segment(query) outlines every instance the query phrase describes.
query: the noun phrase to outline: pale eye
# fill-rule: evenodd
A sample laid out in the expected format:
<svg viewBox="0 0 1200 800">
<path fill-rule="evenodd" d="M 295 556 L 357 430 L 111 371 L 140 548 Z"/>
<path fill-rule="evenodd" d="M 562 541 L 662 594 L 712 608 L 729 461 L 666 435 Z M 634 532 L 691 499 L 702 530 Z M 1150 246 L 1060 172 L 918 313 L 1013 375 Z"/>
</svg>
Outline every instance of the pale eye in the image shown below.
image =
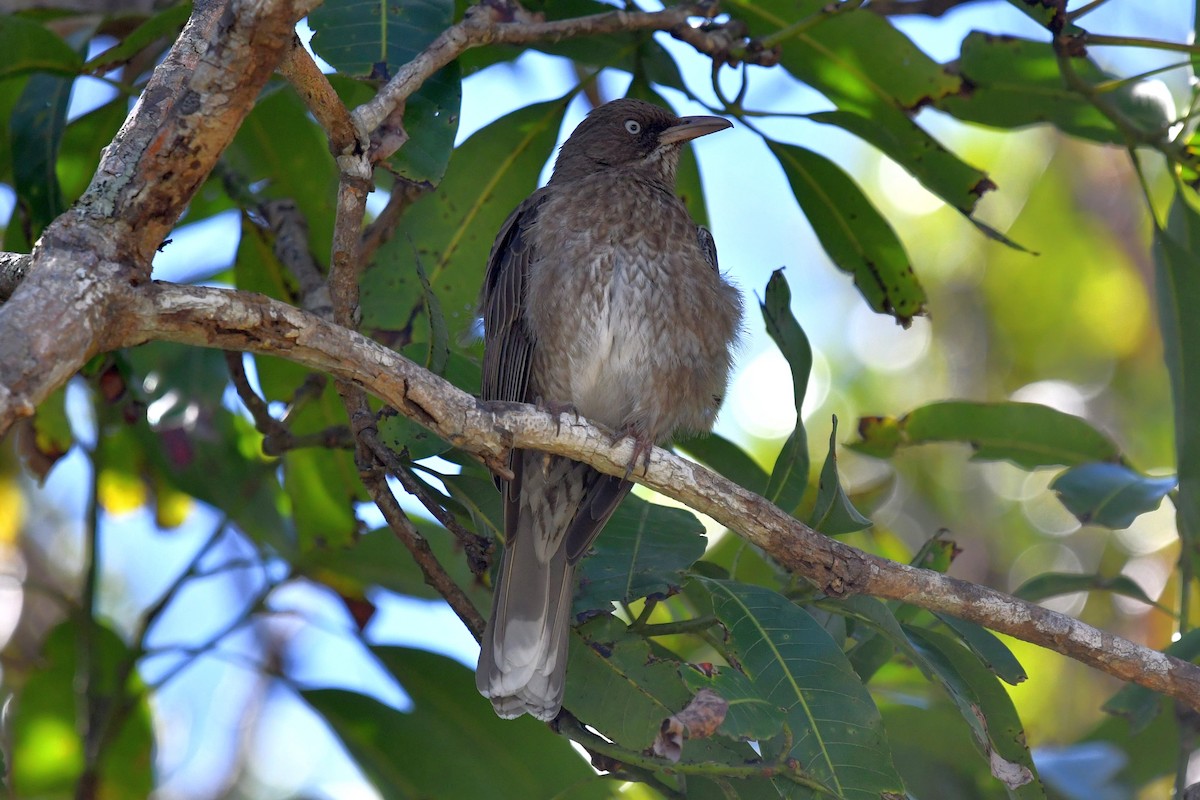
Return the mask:
<svg viewBox="0 0 1200 800">
<path fill-rule="evenodd" d="M 632 135 L 637 135 L 641 132 L 642 128 L 641 124 L 636 120 L 630 119 L 625 121 L 625 130 Z"/>
</svg>

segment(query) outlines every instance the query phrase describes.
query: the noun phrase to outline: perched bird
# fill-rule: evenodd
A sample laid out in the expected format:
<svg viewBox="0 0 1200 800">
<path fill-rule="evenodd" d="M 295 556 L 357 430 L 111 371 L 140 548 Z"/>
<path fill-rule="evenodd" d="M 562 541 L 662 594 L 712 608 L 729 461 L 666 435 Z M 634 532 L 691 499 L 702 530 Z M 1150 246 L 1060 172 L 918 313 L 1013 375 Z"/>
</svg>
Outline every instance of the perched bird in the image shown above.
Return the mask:
<svg viewBox="0 0 1200 800">
<path fill-rule="evenodd" d="M 726 390 L 732 346 L 741 326 L 742 304 L 738 292 L 719 273 L 711 234 L 692 220 L 674 188 L 680 148 L 689 140 L 732 126 L 721 117 L 681 117 L 650 103 L 622 98 L 594 109 L 562 145 L 549 184 L 526 199 L 505 222 L 492 248 L 480 303 L 485 329 L 482 396 L 486 399 L 539 403 L 554 410 L 570 410 L 637 440 L 636 454 L 682 430 L 708 432 Z M 477 671 L 477 686 L 502 718 L 528 713 L 545 721 L 557 716 L 563 699 L 575 567 L 633 484 L 564 457 L 517 450 L 511 455 L 512 480 L 498 482 L 504 495 L 506 545 Z"/>
</svg>

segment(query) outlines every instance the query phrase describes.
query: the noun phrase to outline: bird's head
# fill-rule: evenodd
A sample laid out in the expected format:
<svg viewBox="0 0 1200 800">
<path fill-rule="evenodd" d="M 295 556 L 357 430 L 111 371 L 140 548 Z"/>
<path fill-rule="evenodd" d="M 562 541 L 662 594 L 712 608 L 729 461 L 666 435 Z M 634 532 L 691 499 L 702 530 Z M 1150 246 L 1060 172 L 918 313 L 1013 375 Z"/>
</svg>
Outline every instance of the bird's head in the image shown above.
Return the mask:
<svg viewBox="0 0 1200 800">
<path fill-rule="evenodd" d="M 679 117 L 664 108 L 639 100 L 626 98 L 612 101 L 594 109 L 573 132 L 560 149 L 551 182 L 558 183 L 577 179 L 609 168 L 639 166 L 660 178 L 669 185 L 673 185 L 680 149 L 684 142 L 733 126 L 727 119 L 711 116 Z"/>
</svg>

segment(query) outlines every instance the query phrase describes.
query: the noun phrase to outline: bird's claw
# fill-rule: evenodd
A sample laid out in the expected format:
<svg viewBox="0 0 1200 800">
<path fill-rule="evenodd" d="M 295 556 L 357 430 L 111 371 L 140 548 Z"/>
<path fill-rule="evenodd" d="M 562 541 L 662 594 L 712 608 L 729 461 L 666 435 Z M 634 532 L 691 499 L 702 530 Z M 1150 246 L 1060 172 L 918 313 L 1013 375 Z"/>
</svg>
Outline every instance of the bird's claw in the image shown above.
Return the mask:
<svg viewBox="0 0 1200 800">
<path fill-rule="evenodd" d="M 654 439 L 641 432 L 634 430 L 625 430 L 618 434 L 613 439 L 614 446 L 620 439 L 627 437 L 633 439 L 633 451 L 624 474 L 624 479 L 629 480 L 640 459 L 642 461 L 643 475 L 648 469 L 655 444 Z"/>
<path fill-rule="evenodd" d="M 569 403 L 563 403 L 552 401 L 546 401 L 539 398 L 537 405 L 548 413 L 554 416 L 556 425 L 556 436 L 561 434 L 561 427 L 562 423 L 561 416 L 564 414 L 569 414 L 573 416 L 576 423 L 580 421 L 581 417 L 575 406 Z"/>
</svg>

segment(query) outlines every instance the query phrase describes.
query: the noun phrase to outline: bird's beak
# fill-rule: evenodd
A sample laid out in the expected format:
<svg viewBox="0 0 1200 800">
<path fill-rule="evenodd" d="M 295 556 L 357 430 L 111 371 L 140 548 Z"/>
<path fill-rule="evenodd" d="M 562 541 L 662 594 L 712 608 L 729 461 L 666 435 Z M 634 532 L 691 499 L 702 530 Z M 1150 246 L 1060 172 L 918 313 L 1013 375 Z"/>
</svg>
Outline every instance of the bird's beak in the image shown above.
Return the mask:
<svg viewBox="0 0 1200 800">
<path fill-rule="evenodd" d="M 679 119 L 678 123 L 664 130 L 659 136 L 659 144 L 670 144 L 688 141 L 709 134 L 733 127 L 732 123 L 723 118 L 714 116 L 693 116 Z"/>
</svg>

